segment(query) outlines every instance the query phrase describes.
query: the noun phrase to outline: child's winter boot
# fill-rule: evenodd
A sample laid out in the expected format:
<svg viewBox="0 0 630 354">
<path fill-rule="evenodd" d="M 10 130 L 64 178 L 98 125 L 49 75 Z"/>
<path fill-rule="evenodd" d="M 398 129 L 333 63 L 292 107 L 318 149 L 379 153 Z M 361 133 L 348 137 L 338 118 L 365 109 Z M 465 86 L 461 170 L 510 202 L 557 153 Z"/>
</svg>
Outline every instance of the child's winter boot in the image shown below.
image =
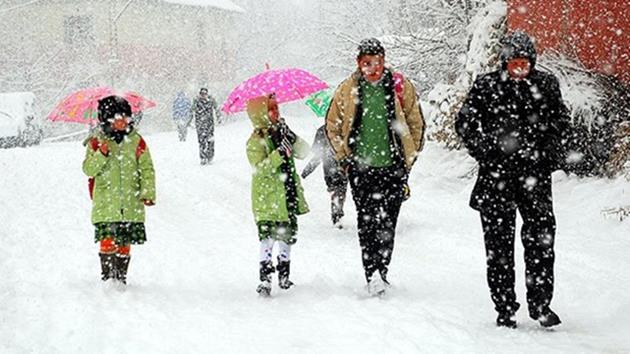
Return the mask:
<svg viewBox="0 0 630 354">
<path fill-rule="evenodd" d="M 103 253 L 99 253 L 101 265 L 101 278 L 104 282 L 109 279 L 115 278 L 115 254 L 111 253 Z"/>
<path fill-rule="evenodd" d="M 121 283 L 126 285 L 126 278 L 130 260 L 130 256 L 128 255 L 122 255 L 118 254 L 120 255 L 116 255 L 116 279 Z"/>
<path fill-rule="evenodd" d="M 278 275 L 279 287 L 284 290 L 288 289 L 295 284 L 289 280 L 290 268 L 290 261 L 281 261 L 280 257 L 278 257 L 278 263 L 276 268 L 278 271 Z"/>
<path fill-rule="evenodd" d="M 271 261 L 260 262 L 260 280 L 261 282 L 256 291 L 262 296 L 270 296 L 271 288 L 271 275 L 275 270 L 273 266 Z"/>
</svg>

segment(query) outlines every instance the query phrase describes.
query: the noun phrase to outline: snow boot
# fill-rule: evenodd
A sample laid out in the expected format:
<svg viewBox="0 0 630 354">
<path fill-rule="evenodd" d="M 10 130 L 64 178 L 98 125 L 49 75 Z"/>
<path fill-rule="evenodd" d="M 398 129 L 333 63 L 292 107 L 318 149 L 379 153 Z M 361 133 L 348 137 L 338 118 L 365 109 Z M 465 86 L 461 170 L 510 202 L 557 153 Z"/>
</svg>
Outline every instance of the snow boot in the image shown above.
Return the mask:
<svg viewBox="0 0 630 354">
<path fill-rule="evenodd" d="M 539 322 L 542 327 L 549 328 L 556 326 L 562 323 L 558 315 L 554 312 L 548 307 L 544 307 L 541 311 L 537 313 L 535 311 L 531 312 L 530 310 L 530 317 L 535 320 Z"/>
<path fill-rule="evenodd" d="M 499 312 L 498 316 L 496 320 L 496 325 L 499 327 L 513 328 L 517 328 L 517 323 L 514 319 L 516 313 L 520 307 L 520 303 L 516 303 L 511 306 L 505 311 Z"/>
<path fill-rule="evenodd" d="M 112 253 L 99 253 L 100 260 L 101 264 L 101 279 L 104 281 L 115 278 L 115 259 L 116 255 Z"/>
<path fill-rule="evenodd" d="M 260 262 L 260 279 L 261 283 L 259 285 L 256 290 L 260 296 L 266 297 L 270 296 L 271 288 L 271 275 L 275 270 L 273 266 L 271 261 Z"/>
<path fill-rule="evenodd" d="M 126 285 L 126 278 L 130 260 L 130 256 L 128 255 L 117 255 L 116 258 L 116 273 L 115 271 L 116 280 L 125 285 Z"/>
<path fill-rule="evenodd" d="M 278 277 L 279 287 L 284 290 L 291 288 L 295 284 L 289 280 L 290 268 L 290 261 L 281 261 L 278 256 L 278 263 L 276 268 L 278 272 Z"/>
</svg>

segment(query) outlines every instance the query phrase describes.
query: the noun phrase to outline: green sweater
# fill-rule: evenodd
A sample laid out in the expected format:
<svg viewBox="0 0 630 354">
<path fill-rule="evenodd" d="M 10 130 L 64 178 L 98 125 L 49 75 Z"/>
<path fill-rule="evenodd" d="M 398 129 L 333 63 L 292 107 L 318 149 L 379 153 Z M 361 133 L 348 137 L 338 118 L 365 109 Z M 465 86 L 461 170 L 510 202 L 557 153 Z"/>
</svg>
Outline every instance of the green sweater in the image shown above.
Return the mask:
<svg viewBox="0 0 630 354">
<path fill-rule="evenodd" d="M 388 125 L 385 95 L 385 90 L 382 84 L 374 85 L 367 83 L 362 84 L 363 96 L 362 104 L 363 108 L 363 112 L 357 138 L 357 144 L 354 150 L 355 155 L 361 163 L 365 164 L 372 167 L 385 167 L 393 165 L 393 160 L 390 145 L 390 137 Z"/>
</svg>

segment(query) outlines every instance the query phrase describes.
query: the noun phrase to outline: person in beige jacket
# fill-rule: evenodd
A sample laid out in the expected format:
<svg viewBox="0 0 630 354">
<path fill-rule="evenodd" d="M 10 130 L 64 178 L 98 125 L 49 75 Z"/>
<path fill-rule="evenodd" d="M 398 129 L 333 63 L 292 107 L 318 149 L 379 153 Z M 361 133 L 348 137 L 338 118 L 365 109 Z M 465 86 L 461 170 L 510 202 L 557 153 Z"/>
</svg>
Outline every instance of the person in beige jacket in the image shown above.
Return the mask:
<svg viewBox="0 0 630 354">
<path fill-rule="evenodd" d="M 357 63 L 358 69 L 336 89 L 326 119 L 326 134 L 335 153 L 335 158 L 347 172 L 358 216 L 358 233 L 364 269 L 369 293 L 373 295 L 383 295 L 388 285 L 387 275 L 393 249 L 397 219 L 403 201 L 409 172 L 423 146 L 424 120 L 416 98 L 415 88 L 409 80 L 385 67 L 385 50 L 378 40 L 372 38 L 361 41 L 358 48 Z"/>
</svg>

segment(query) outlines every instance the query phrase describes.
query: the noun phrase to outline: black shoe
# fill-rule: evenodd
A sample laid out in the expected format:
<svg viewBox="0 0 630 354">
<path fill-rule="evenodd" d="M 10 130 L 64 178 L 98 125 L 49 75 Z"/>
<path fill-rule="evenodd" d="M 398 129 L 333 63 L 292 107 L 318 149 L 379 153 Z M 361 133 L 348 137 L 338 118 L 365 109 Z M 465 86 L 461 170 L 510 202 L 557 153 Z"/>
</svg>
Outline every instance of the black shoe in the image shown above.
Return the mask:
<svg viewBox="0 0 630 354">
<path fill-rule="evenodd" d="M 513 328 L 517 328 L 517 322 L 513 319 L 514 315 L 515 314 L 509 313 L 499 313 L 499 314 L 496 320 L 496 325 L 499 327 Z"/>
<path fill-rule="evenodd" d="M 556 326 L 562 323 L 558 315 L 554 312 L 548 307 L 546 307 L 541 310 L 539 314 L 534 313 L 534 314 L 530 313 L 531 318 L 538 321 L 542 327 L 549 328 Z"/>
<path fill-rule="evenodd" d="M 104 281 L 115 278 L 115 261 L 116 255 L 108 253 L 99 253 L 100 260 L 101 264 L 101 279 Z"/>
<path fill-rule="evenodd" d="M 496 325 L 499 327 L 513 328 L 517 328 L 517 323 L 514 319 L 516 313 L 520 307 L 520 303 L 514 303 L 513 305 L 507 306 L 505 311 L 500 311 L 496 320 Z"/>
<path fill-rule="evenodd" d="M 290 268 L 290 261 L 281 261 L 278 256 L 278 263 L 276 267 L 278 273 L 278 277 L 279 287 L 284 290 L 291 288 L 295 284 L 289 280 Z"/>
</svg>

